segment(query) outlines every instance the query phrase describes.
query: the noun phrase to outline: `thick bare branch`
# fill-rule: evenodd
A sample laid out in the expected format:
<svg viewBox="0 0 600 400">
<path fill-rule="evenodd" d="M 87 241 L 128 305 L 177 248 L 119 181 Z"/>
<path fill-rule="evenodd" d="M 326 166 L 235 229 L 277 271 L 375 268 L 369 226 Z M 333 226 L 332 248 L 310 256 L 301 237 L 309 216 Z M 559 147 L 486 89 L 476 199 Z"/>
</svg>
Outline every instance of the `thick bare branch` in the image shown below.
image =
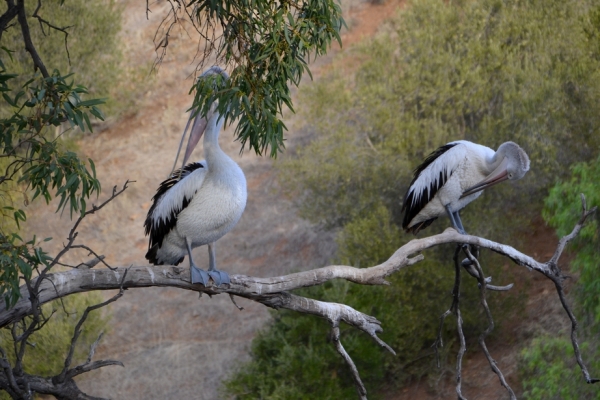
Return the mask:
<svg viewBox="0 0 600 400">
<path fill-rule="evenodd" d="M 358 395 L 361 400 L 367 400 L 367 392 L 365 387 L 361 379 L 355 364 L 352 359 L 348 354 L 342 344 L 340 338 L 340 331 L 339 326 L 335 325 L 332 329 L 332 338 L 338 352 L 349 366 L 352 374 L 353 380 L 357 389 Z"/>
<path fill-rule="evenodd" d="M 8 24 L 16 17 L 17 17 L 19 9 L 15 4 L 13 0 L 6 0 L 7 5 L 7 9 L 5 13 L 0 16 L 0 40 L 1 40 L 3 32 L 8 28 Z"/>
<path fill-rule="evenodd" d="M 424 258 L 421 252 L 432 247 L 447 243 L 467 243 L 490 249 L 511 258 L 517 264 L 545 274 L 553 274 L 547 263 L 539 262 L 509 246 L 474 236 L 460 234 L 450 227 L 440 234 L 420 239 L 414 239 L 400 248 L 385 263 L 369 268 L 357 268 L 341 265 L 333 265 L 313 270 L 282 276 L 267 278 L 252 277 L 241 275 L 232 275 L 230 288 L 219 288 L 212 286 L 192 285 L 189 281 L 189 269 L 172 266 L 130 266 L 127 278 L 123 283 L 124 288 L 163 286 L 173 287 L 210 294 L 227 293 L 267 303 L 273 300 L 273 295 L 299 288 L 318 285 L 333 279 L 344 279 L 358 284 L 375 285 L 387 284 L 386 277 L 405 267 L 413 265 Z M 104 290 L 119 289 L 121 278 L 127 268 L 121 267 L 112 271 L 105 269 L 78 269 L 47 275 L 39 288 L 40 305 L 70 294 L 95 290 Z M 32 312 L 26 290 L 22 287 L 22 297 L 12 309 L 0 311 L 0 328 L 13 321 L 17 321 Z"/>
<path fill-rule="evenodd" d="M 63 400 L 104 400 L 104 399 L 87 395 L 79 390 L 74 380 L 67 380 L 64 384 L 57 386 L 53 384 L 51 379 L 24 373 L 16 379 L 16 384 L 23 387 L 27 387 L 28 393 L 24 393 L 25 391 L 11 393 L 14 398 L 29 399 L 33 399 L 33 393 L 40 393 L 52 395 Z M 0 387 L 5 386 L 4 378 L 1 374 L 0 377 Z"/>
</svg>

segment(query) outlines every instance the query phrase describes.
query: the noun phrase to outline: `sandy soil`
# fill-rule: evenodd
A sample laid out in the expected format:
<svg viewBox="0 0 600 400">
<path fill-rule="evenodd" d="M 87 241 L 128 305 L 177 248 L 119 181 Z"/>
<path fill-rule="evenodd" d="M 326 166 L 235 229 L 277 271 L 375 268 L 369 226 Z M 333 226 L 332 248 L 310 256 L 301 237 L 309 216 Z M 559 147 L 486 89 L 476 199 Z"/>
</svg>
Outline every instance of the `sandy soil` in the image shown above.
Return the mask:
<svg viewBox="0 0 600 400">
<path fill-rule="evenodd" d="M 241 299 L 237 303 L 245 309 L 239 312 L 226 296 L 198 297 L 193 293 L 171 289 L 151 288 L 127 291 L 123 298 L 109 307 L 112 318 L 111 328 L 96 353 L 96 358 L 121 360 L 126 368 L 112 367 L 89 373 L 80 382 L 82 389 L 92 395 L 120 399 L 172 399 L 176 398 L 217 399 L 221 380 L 248 358 L 249 345 L 256 332 L 266 324 L 270 317 L 266 307 Z M 89 218 L 81 227 L 79 240 L 105 255 L 108 263 L 115 266 L 143 264 L 147 243 L 143 230 L 143 222 L 156 188 L 169 172 L 186 120 L 184 112 L 192 102 L 188 92 L 194 67 L 195 45 L 183 32 L 171 36 L 168 56 L 156 76 L 147 76 L 145 93 L 139 98 L 139 112 L 80 142 L 81 153 L 95 160 L 99 177 L 104 185 L 103 200 L 113 185 L 121 186 L 127 180 L 135 181 L 128 190 L 102 212 Z M 272 160 L 255 156 L 249 152 L 239 155 L 239 145 L 232 140 L 233 128 L 221 133 L 221 146 L 242 166 L 248 180 L 249 198 L 246 210 L 238 226 L 217 244 L 218 265 L 229 272 L 260 276 L 278 275 L 325 265 L 336 251 L 332 233 L 319 230 L 297 216 L 289 201 L 280 194 Z M 132 64 L 149 65 L 154 59 L 152 40 L 163 4 L 157 3 L 147 21 L 143 2 L 126 1 L 124 40 L 128 47 L 128 56 Z M 402 2 L 394 0 L 379 4 L 349 0 L 342 3 L 350 30 L 344 34 L 344 48 L 374 34 L 385 19 L 391 16 Z M 476 354 L 465 360 L 464 391 L 472 399 L 506 398 L 482 355 Z M 542 304 L 548 309 L 547 297 L 553 288 L 527 272 L 523 276 L 535 289 L 527 309 L 529 319 L 534 322 L 525 329 L 519 326 L 507 328 L 506 334 L 524 340 L 539 329 L 549 329 L 565 322 L 546 318 L 537 308 Z M 40 237 L 54 237 L 53 245 L 58 247 L 72 224 L 67 217 L 54 214 L 39 204 L 32 206 L 29 229 Z M 440 392 L 434 393 L 423 383 L 388 393 L 387 399 L 418 399 L 455 398 L 450 378 Z M 516 346 L 491 345 L 492 351 L 511 383 L 516 383 Z M 288 147 L 301 140 L 302 131 L 292 115 L 285 122 L 290 129 Z M 312 68 L 317 80 L 339 49 L 335 48 Z M 542 229 L 532 243 L 554 243 L 551 232 Z M 205 247 L 194 250 L 199 264 L 208 264 Z M 538 245 L 542 259 L 553 250 L 547 245 Z M 71 261 L 76 263 L 87 259 L 87 254 L 71 255 Z M 194 155 L 199 159 L 203 155 L 199 148 Z M 549 303 L 553 311 L 557 303 Z"/>
</svg>

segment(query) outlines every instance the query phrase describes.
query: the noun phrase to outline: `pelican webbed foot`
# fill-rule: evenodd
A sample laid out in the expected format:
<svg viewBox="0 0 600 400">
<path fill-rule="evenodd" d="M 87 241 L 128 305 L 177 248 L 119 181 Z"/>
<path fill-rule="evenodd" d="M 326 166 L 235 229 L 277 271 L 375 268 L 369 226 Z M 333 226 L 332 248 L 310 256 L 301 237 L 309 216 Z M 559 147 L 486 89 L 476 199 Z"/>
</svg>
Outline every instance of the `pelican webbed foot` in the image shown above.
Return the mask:
<svg viewBox="0 0 600 400">
<path fill-rule="evenodd" d="M 230 285 L 230 280 L 229 276 L 226 272 L 217 270 L 216 265 L 215 243 L 208 243 L 209 259 L 209 266 L 208 273 L 213 280 L 216 286 L 218 287 L 224 284 Z"/>
<path fill-rule="evenodd" d="M 190 268 L 191 284 L 195 284 L 199 283 L 206 287 L 208 286 L 209 278 L 209 274 L 205 271 L 197 267 L 193 264 L 192 265 L 191 263 Z"/>
<path fill-rule="evenodd" d="M 218 287 L 224 284 L 230 285 L 230 281 L 229 274 L 223 271 L 215 270 L 210 270 L 209 269 L 208 274 L 213 280 L 216 286 Z"/>
</svg>

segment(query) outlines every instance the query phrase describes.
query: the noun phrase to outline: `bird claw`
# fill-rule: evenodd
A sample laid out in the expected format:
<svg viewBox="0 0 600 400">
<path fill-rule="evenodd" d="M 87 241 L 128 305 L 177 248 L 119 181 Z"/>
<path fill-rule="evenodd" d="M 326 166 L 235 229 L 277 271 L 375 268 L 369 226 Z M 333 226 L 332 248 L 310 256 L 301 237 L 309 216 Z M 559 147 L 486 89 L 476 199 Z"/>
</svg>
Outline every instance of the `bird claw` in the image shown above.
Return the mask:
<svg viewBox="0 0 600 400">
<path fill-rule="evenodd" d="M 229 276 L 226 272 L 217 270 L 210 270 L 209 269 L 208 274 L 213 280 L 216 286 L 218 287 L 224 284 L 230 285 L 230 280 Z"/>
<path fill-rule="evenodd" d="M 207 288 L 209 279 L 209 274 L 205 271 L 193 265 L 192 265 L 190 269 L 191 279 L 191 283 L 193 284 L 200 283 Z"/>
</svg>

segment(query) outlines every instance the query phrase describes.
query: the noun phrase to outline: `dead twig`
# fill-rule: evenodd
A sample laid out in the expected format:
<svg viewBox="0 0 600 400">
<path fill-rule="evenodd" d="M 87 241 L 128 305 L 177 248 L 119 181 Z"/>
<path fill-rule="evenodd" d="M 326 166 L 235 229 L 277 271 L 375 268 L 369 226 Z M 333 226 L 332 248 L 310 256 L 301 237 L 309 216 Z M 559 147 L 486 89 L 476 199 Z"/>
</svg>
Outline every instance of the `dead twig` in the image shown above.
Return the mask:
<svg viewBox="0 0 600 400">
<path fill-rule="evenodd" d="M 92 363 L 91 359 L 95 351 L 95 348 L 102 335 L 101 333 L 97 340 L 92 346 L 88 358 L 86 362 L 72 369 L 69 369 L 74 353 L 76 344 L 82 331 L 82 327 L 88 316 L 91 311 L 101 308 L 117 300 L 122 297 L 124 292 L 123 283 L 126 278 L 128 270 L 125 270 L 121 283 L 119 292 L 114 296 L 104 302 L 91 306 L 87 307 L 75 327 L 68 354 L 65 360 L 64 366 L 60 374 L 59 374 L 52 379 L 55 384 L 61 384 L 79 374 L 108 365 L 118 365 L 123 366 L 122 362 L 109 360 Z"/>
<path fill-rule="evenodd" d="M 474 265 L 478 273 L 478 277 L 480 290 L 480 302 L 485 311 L 488 322 L 488 326 L 484 332 L 479 337 L 478 341 L 493 371 L 497 374 L 502 386 L 506 388 L 509 393 L 511 400 L 516 400 L 516 395 L 505 379 L 495 360 L 492 357 L 485 343 L 485 338 L 494 330 L 494 323 L 492 315 L 488 305 L 486 295 L 487 283 L 484 277 L 483 271 L 478 259 L 472 255 L 467 245 L 463 250 L 472 264 Z"/>
<path fill-rule="evenodd" d="M 38 0 L 38 4 L 32 16 L 32 17 L 37 19 L 40 25 L 43 34 L 46 35 L 46 33 L 44 29 L 44 25 L 51 29 L 64 33 L 64 43 L 68 61 L 69 65 L 71 65 L 70 53 L 68 47 L 68 37 L 69 33 L 67 30 L 73 26 L 59 27 L 52 24 L 40 16 L 38 12 L 41 8 L 42 4 L 41 0 Z"/>
<path fill-rule="evenodd" d="M 567 243 L 575 238 L 580 232 L 589 216 L 596 212 L 597 206 L 588 211 L 585 196 L 581 194 L 582 207 L 581 216 L 579 220 L 576 224 L 571 233 L 561 238 L 553 255 L 546 264 L 548 268 L 540 272 L 553 281 L 561 303 L 571 322 L 571 340 L 577 362 L 587 383 L 592 384 L 600 381 L 598 378 L 592 378 L 582 358 L 577 335 L 578 323 L 572 310 L 565 297 L 563 283 L 566 278 L 558 265 L 558 261 L 564 250 Z"/>
</svg>

